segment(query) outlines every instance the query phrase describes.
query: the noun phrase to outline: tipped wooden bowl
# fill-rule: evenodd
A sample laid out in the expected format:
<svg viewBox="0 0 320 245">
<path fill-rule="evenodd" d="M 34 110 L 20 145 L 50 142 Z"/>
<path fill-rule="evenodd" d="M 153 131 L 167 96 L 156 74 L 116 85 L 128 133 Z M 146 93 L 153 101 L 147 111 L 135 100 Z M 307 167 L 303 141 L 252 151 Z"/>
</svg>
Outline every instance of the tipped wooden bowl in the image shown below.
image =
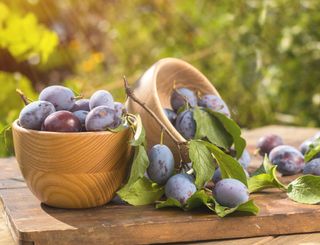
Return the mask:
<svg viewBox="0 0 320 245">
<path fill-rule="evenodd" d="M 170 102 L 170 98 L 173 91 L 174 80 L 177 88 L 182 87 L 186 87 L 192 90 L 205 94 L 214 94 L 220 97 L 219 93 L 206 77 L 198 70 L 186 62 L 175 58 L 166 58 L 160 60 L 148 69 L 136 83 L 134 92 L 137 97 L 152 109 L 157 116 L 166 126 L 178 142 L 186 142 L 184 138 L 174 127 L 163 112 L 163 108 L 172 108 Z M 161 131 L 160 127 L 154 119 L 141 107 L 132 100 L 129 97 L 126 103 L 127 109 L 131 113 L 136 113 L 140 114 L 144 126 L 146 130 L 148 146 L 151 147 L 160 142 L 160 137 Z M 168 145 L 173 152 L 177 162 L 180 158 L 179 153 L 179 149 L 174 141 L 165 133 L 165 144 Z M 185 149 L 181 149 L 185 159 L 188 158 Z"/>
<path fill-rule="evenodd" d="M 130 127 L 118 133 L 106 132 L 93 132 L 71 133 L 49 132 L 30 130 L 20 127 L 16 120 L 13 124 L 13 135 L 16 158 L 23 176 L 29 188 L 36 197 L 42 202 L 53 207 L 66 208 L 86 208 L 99 206 L 105 204 L 111 200 L 125 178 L 131 156 L 131 147 L 129 141 L 132 135 Z"/>
</svg>

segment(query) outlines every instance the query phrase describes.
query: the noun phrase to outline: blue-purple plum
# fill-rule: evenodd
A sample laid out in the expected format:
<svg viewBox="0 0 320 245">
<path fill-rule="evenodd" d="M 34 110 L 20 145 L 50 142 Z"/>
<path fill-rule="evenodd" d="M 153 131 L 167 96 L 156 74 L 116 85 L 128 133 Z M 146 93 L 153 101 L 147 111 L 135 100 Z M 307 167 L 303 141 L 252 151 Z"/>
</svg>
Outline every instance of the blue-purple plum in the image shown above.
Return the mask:
<svg viewBox="0 0 320 245">
<path fill-rule="evenodd" d="M 79 111 L 74 111 L 73 113 L 79 120 L 81 124 L 82 129 L 85 129 L 85 121 L 87 116 L 89 112 L 85 110 L 77 110 Z"/>
<path fill-rule="evenodd" d="M 170 177 L 165 186 L 165 194 L 167 198 L 173 198 L 179 201 L 182 205 L 186 203 L 186 202 L 196 191 L 196 187 L 193 182 L 193 180 L 191 176 L 187 174 L 177 174 Z"/>
<path fill-rule="evenodd" d="M 101 106 L 105 106 L 111 109 L 114 109 L 114 101 L 113 97 L 108 91 L 104 90 L 98 90 L 90 97 L 89 104 L 90 110 L 91 110 L 96 107 Z"/>
<path fill-rule="evenodd" d="M 314 159 L 309 162 L 305 164 L 303 171 L 303 174 L 308 174 L 320 176 L 320 158 L 316 158 L 318 159 Z"/>
<path fill-rule="evenodd" d="M 72 113 L 68 111 L 62 110 L 61 111 L 57 111 L 51 114 L 45 119 L 43 123 L 43 127 L 42 127 L 44 131 L 59 132 L 77 132 L 81 131 L 81 124 L 78 118 Z"/>
<path fill-rule="evenodd" d="M 213 189 L 213 194 L 216 200 L 220 205 L 231 208 L 235 207 L 239 205 L 248 201 L 249 199 L 249 192 L 247 188 L 243 183 L 236 179 L 227 178 L 221 180 L 216 183 Z"/>
<path fill-rule="evenodd" d="M 313 138 L 310 138 L 308 139 L 303 142 L 302 143 L 299 147 L 300 152 L 304 155 L 309 151 L 311 145 L 313 144 L 314 140 Z"/>
<path fill-rule="evenodd" d="M 85 125 L 87 131 L 103 131 L 107 130 L 110 126 L 114 125 L 115 121 L 115 111 L 106 106 L 98 106 L 91 110 L 88 114 L 86 118 Z"/>
<path fill-rule="evenodd" d="M 74 105 L 71 110 L 73 112 L 82 110 L 85 111 L 90 111 L 89 103 L 89 99 L 78 99 L 80 100 L 76 100 Z"/>
<path fill-rule="evenodd" d="M 122 121 L 122 119 L 116 116 L 115 115 L 114 121 L 111 125 L 110 124 L 108 128 L 111 129 L 115 129 L 121 125 Z"/>
<path fill-rule="evenodd" d="M 196 130 L 196 124 L 194 119 L 193 118 L 193 112 L 190 110 L 185 110 L 178 115 L 175 123 L 175 127 L 180 134 L 186 139 L 188 140 L 194 138 Z"/>
<path fill-rule="evenodd" d="M 174 90 L 171 96 L 171 105 L 174 111 L 178 111 L 181 107 L 185 106 L 187 102 L 191 107 L 195 107 L 197 104 L 197 97 L 195 93 L 191 90 L 187 88 L 179 88 Z"/>
<path fill-rule="evenodd" d="M 299 147 L 300 152 L 304 155 L 309 151 L 311 147 L 315 142 L 318 138 L 319 137 L 315 137 L 318 135 L 315 135 L 315 136 L 308 139 L 303 142 Z M 320 153 L 317 154 L 313 157 L 313 159 L 320 158 Z M 320 135 L 319 136 L 320 138 Z"/>
<path fill-rule="evenodd" d="M 164 185 L 171 176 L 173 175 L 174 171 L 175 164 L 173 155 L 170 149 L 165 145 L 157 144 L 152 147 L 149 152 L 149 165 L 147 169 L 147 172 L 150 179 L 160 185 Z"/>
<path fill-rule="evenodd" d="M 221 172 L 221 170 L 219 166 L 215 171 L 213 177 L 212 176 L 212 181 L 216 184 L 218 182 L 222 179 Z"/>
<path fill-rule="evenodd" d="M 47 88 L 43 89 L 39 95 L 39 100 L 46 101 L 52 103 L 57 111 L 60 110 L 71 110 L 73 107 L 75 103 L 75 96 L 72 90 L 66 87 L 58 85 L 52 85 L 54 86 L 45 87 Z"/>
<path fill-rule="evenodd" d="M 173 110 L 167 108 L 163 109 L 163 110 L 166 116 L 172 124 L 174 124 L 177 117 L 177 115 Z"/>
<path fill-rule="evenodd" d="M 198 103 L 198 105 L 203 107 L 211 109 L 212 111 L 216 111 L 221 113 L 229 117 L 231 116 L 230 111 L 228 107 L 224 101 L 219 97 L 215 95 L 211 94 L 207 94 L 207 95 L 202 96 Z"/>
<path fill-rule="evenodd" d="M 245 148 L 241 156 L 238 160 L 238 161 L 242 166 L 245 169 L 247 169 L 251 161 L 251 158 L 249 153 Z"/>
<path fill-rule="evenodd" d="M 286 145 L 281 145 L 272 149 L 269 155 L 269 160 L 270 160 L 272 164 L 277 166 L 277 170 L 283 175 L 293 175 L 299 173 L 303 170 L 304 164 L 304 157 L 301 153 L 301 152 L 294 148 L 294 147 Z"/>
<path fill-rule="evenodd" d="M 259 139 L 257 145 L 257 149 L 260 155 L 264 157 L 266 153 L 268 156 L 272 149 L 280 145 L 283 145 L 283 141 L 281 137 L 275 134 L 268 134 L 270 135 L 266 135 L 260 138 Z"/>
<path fill-rule="evenodd" d="M 121 118 L 123 114 L 124 110 L 124 105 L 122 103 L 118 102 L 114 102 L 114 108 L 116 115 L 116 117 Z"/>
<path fill-rule="evenodd" d="M 25 106 L 21 111 L 19 117 L 19 125 L 22 127 L 27 129 L 40 130 L 43 123 L 47 116 L 48 116 L 56 111 L 55 108 L 52 103 L 45 101 L 34 101 Z"/>
</svg>

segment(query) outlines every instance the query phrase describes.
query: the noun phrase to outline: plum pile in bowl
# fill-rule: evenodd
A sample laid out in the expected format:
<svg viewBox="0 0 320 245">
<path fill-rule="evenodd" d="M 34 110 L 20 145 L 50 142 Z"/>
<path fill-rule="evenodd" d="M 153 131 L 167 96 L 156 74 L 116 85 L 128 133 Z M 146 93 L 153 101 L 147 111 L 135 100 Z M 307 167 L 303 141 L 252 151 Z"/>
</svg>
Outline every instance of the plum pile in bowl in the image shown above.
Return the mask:
<svg viewBox="0 0 320 245">
<path fill-rule="evenodd" d="M 224 114 L 230 118 L 230 111 L 228 107 L 224 101 L 219 97 L 212 94 L 208 94 L 204 95 L 198 99 L 198 98 L 195 92 L 187 88 L 182 87 L 182 88 L 175 89 L 171 96 L 170 102 L 171 102 L 172 109 L 166 108 L 165 107 L 164 112 L 170 121 L 175 127 L 180 134 L 187 140 L 194 138 L 196 130 L 196 124 L 193 118 L 193 108 L 196 106 L 204 107 Z"/>
<path fill-rule="evenodd" d="M 123 104 L 119 102 L 114 102 L 113 96 L 108 91 L 102 90 L 97 91 L 88 99 L 76 99 L 74 92 L 70 89 L 64 86 L 54 85 L 55 86 L 50 86 L 42 90 L 39 96 L 39 100 L 31 102 L 23 108 L 19 116 L 19 123 L 22 128 L 45 131 L 62 132 L 98 131 L 104 131 L 110 129 L 114 129 L 121 125 L 124 108 Z"/>
</svg>

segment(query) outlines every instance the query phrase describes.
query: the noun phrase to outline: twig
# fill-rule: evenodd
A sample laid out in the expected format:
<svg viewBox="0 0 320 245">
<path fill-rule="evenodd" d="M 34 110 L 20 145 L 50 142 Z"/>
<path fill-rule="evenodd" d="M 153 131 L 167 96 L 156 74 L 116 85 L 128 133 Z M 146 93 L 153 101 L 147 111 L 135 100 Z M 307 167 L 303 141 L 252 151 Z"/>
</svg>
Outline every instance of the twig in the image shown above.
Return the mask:
<svg viewBox="0 0 320 245">
<path fill-rule="evenodd" d="M 16 89 L 16 91 L 20 96 L 25 105 L 28 105 L 30 100 L 26 97 L 20 89 Z"/>
<path fill-rule="evenodd" d="M 148 112 L 155 120 L 160 126 L 162 129 L 166 131 L 166 132 L 169 136 L 175 143 L 178 146 L 187 144 L 187 142 L 181 142 L 177 141 L 170 131 L 167 128 L 160 120 L 154 112 L 144 103 L 139 100 L 135 95 L 133 91 L 129 86 L 128 82 L 125 76 L 123 76 L 123 78 L 125 89 L 127 96 L 131 98 L 132 100 L 138 104 Z"/>
</svg>

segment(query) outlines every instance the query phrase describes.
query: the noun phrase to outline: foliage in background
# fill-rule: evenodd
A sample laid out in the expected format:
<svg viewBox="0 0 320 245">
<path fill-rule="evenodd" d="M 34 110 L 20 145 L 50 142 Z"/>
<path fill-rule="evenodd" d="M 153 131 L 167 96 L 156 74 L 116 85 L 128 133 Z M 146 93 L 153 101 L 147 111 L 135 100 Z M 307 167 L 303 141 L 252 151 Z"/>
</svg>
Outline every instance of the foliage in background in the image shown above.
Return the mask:
<svg viewBox="0 0 320 245">
<path fill-rule="evenodd" d="M 6 36 L 6 40 L 34 40 L 46 32 L 49 39 L 43 50 L 48 53 L 34 56 L 35 49 L 29 54 L 24 54 L 24 61 L 15 56 L 15 52 L 6 47 L 0 48 L 0 70 L 4 72 L 21 72 L 31 83 L 33 88 L 38 91 L 49 84 L 64 83 L 88 97 L 94 89 L 102 88 L 107 89 L 114 93 L 117 100 L 124 100 L 121 78 L 124 73 L 132 83 L 152 64 L 161 58 L 168 57 L 182 58 L 197 67 L 212 81 L 233 112 L 233 117 L 241 126 L 250 128 L 272 123 L 281 123 L 308 126 L 320 126 L 320 33 L 318 29 L 320 22 L 320 2 L 313 0 L 261 0 L 218 1 L 202 0 L 181 1 L 159 0 L 106 1 L 102 0 L 72 1 L 17 0 L 3 1 L 11 13 L 10 18 L 19 18 L 27 23 L 18 25 L 21 30 L 26 26 L 37 26 L 29 31 L 22 32 L 17 36 Z M 59 45 L 53 50 L 55 42 L 54 33 L 47 29 L 54 31 L 59 38 Z M 38 57 L 48 57 L 47 62 L 41 62 Z M 18 97 L 10 96 L 6 100 L 19 100 Z M 2 23 L 0 25 L 0 36 L 4 35 Z M 38 23 L 46 25 L 46 29 Z M 1 118 L 1 123 L 7 119 Z M 25 39 L 19 35 L 26 35 Z"/>
<path fill-rule="evenodd" d="M 11 11 L 6 5 L 0 2 L 0 48 L 8 50 L 14 59 L 20 62 L 28 59 L 31 63 L 35 61 L 45 63 L 50 55 L 58 44 L 58 38 L 56 34 L 37 22 L 37 19 L 35 15 L 31 13 L 23 16 Z M 0 89 L 1 87 L 0 100 L 1 107 L 0 114 L 0 138 L 1 142 L 0 147 L 0 156 L 13 155 L 13 146 L 12 142 L 11 131 L 8 127 L 18 116 L 23 104 L 17 95 L 16 90 L 18 88 L 25 92 L 30 99 L 36 99 L 36 94 L 28 78 L 24 76 L 18 71 L 10 73 L 5 71 L 0 71 Z"/>
</svg>

